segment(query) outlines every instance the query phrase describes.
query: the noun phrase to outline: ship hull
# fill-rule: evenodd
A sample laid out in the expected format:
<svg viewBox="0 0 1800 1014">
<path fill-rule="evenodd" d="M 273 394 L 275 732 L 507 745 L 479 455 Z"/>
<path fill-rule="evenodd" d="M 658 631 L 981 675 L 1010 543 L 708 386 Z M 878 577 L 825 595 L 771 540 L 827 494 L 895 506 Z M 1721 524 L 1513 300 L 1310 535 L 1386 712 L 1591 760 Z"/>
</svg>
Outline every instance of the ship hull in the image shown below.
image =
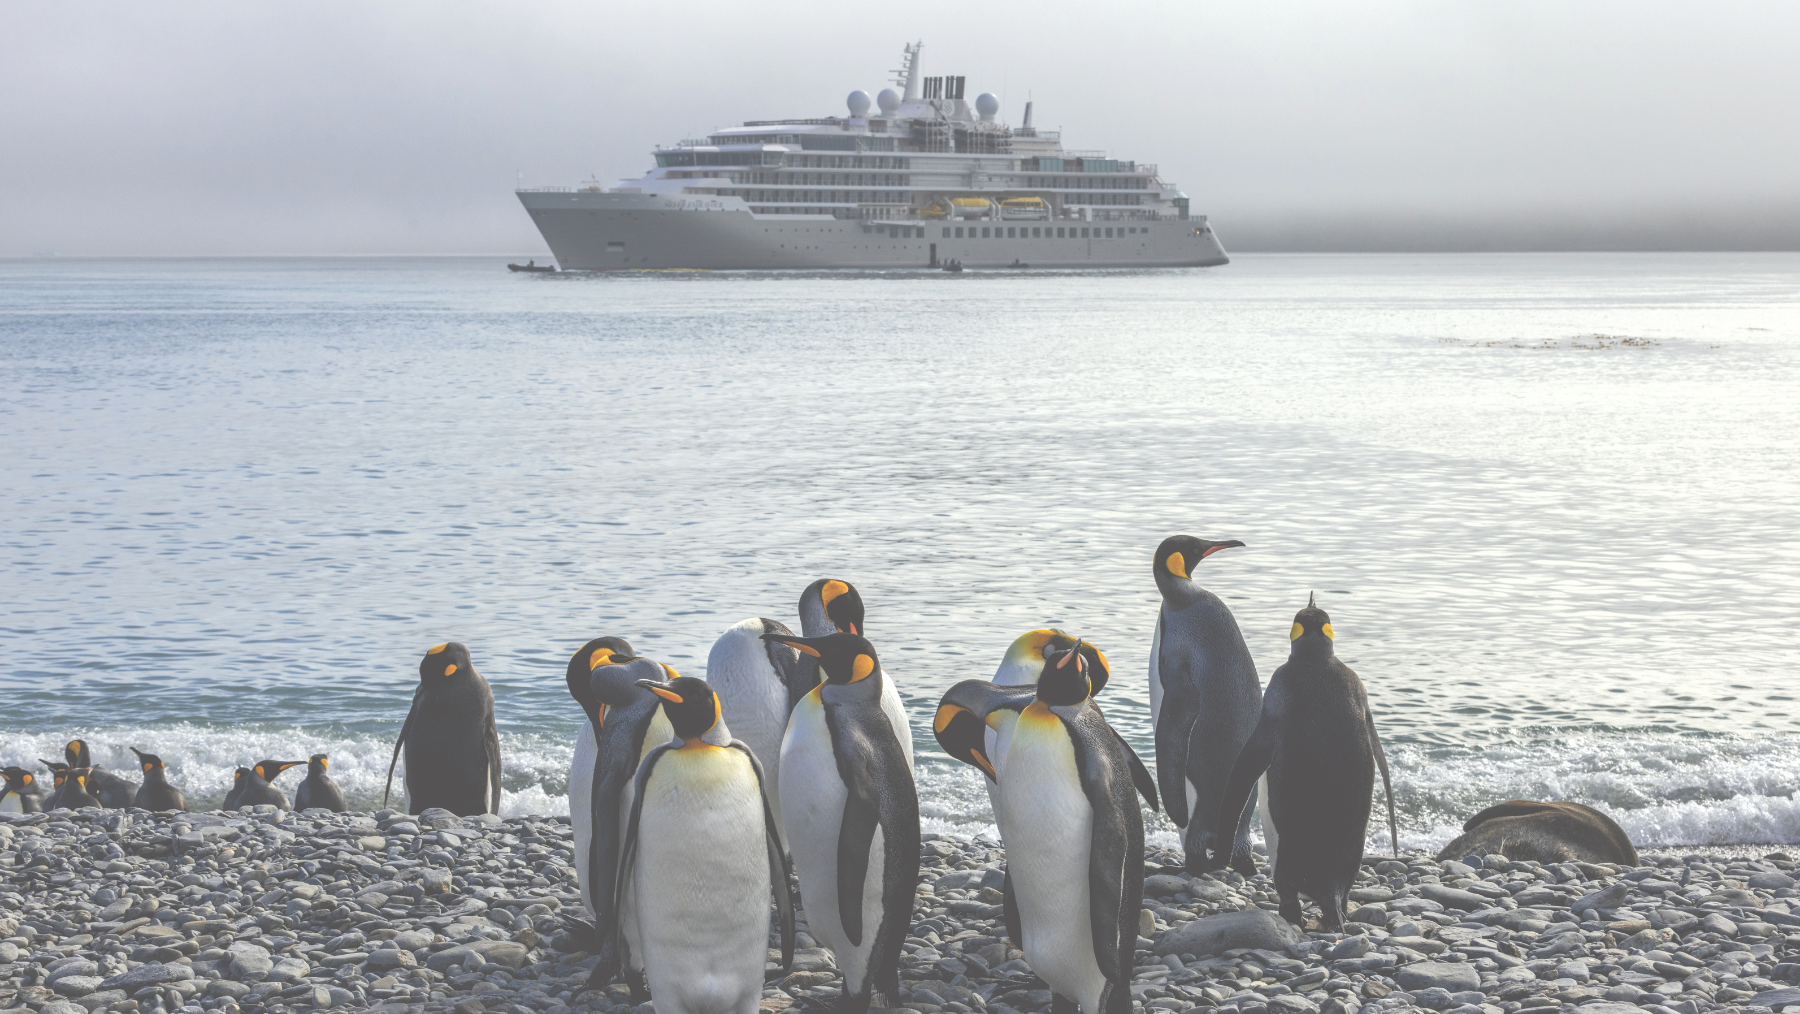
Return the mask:
<svg viewBox="0 0 1800 1014">
<path fill-rule="evenodd" d="M 1114 222 L 1051 221 L 984 223 L 989 229 L 1064 230 L 1064 237 L 979 237 L 984 224 L 858 221 L 815 215 L 757 215 L 739 198 L 612 193 L 520 191 L 519 198 L 564 270 L 712 269 L 716 270 L 925 268 L 955 260 L 969 268 L 1003 268 L 1021 264 L 1043 269 L 1217 266 L 1229 260 L 1205 219 Z"/>
</svg>

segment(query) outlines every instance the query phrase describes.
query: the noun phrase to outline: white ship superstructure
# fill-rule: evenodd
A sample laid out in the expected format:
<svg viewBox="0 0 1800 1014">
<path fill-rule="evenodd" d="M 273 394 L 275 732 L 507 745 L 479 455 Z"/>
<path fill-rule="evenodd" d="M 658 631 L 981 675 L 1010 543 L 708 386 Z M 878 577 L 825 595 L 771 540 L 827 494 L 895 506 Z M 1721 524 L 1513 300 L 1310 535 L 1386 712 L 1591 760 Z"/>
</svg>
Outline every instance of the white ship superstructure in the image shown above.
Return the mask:
<svg viewBox="0 0 1800 1014">
<path fill-rule="evenodd" d="M 908 45 L 893 89 L 849 94 L 847 116 L 750 122 L 654 150 L 655 169 L 618 185 L 521 189 L 518 196 L 564 270 L 994 267 L 1075 267 L 1212 266 L 1229 260 L 1203 215 L 1190 215 L 1189 199 L 1151 164 L 1107 158 L 1104 152 L 1064 149 L 1058 132 L 1035 129 L 1030 101 L 1017 128 L 998 122 L 999 99 L 987 92 L 965 101 L 965 77 L 920 77 L 921 44 Z"/>
</svg>

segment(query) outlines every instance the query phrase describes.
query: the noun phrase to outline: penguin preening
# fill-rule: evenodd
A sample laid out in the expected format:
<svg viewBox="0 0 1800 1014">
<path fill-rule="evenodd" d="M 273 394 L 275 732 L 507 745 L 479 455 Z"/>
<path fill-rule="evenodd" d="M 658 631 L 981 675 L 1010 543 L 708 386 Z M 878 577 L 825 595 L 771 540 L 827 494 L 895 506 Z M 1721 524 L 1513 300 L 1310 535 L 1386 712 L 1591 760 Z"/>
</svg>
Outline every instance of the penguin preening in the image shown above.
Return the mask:
<svg viewBox="0 0 1800 1014">
<path fill-rule="evenodd" d="M 633 657 L 621 641 L 622 651 L 603 644 L 572 660 L 571 665 L 589 664 L 588 683 L 577 697 L 598 723 L 582 806 L 575 803 L 576 785 L 571 785 L 571 821 L 576 840 L 575 863 L 583 898 L 594 921 L 599 968 L 621 968 L 635 1005 L 648 999 L 633 891 L 615 894 L 619 858 L 636 791 L 635 777 L 645 756 L 674 737 L 662 698 L 639 684 L 646 679 L 657 681 L 676 678 L 673 670 L 650 659 Z M 604 985 L 612 975 L 610 971 L 594 985 Z"/>
<path fill-rule="evenodd" d="M 596 916 L 590 890 L 586 860 L 593 830 L 592 811 L 592 790 L 597 754 L 597 729 L 602 724 L 606 705 L 593 695 L 590 685 L 592 671 L 605 663 L 631 660 L 635 655 L 630 643 L 621 638 L 606 636 L 589 640 L 572 655 L 566 667 L 565 680 L 569 691 L 587 717 L 577 735 L 569 772 L 569 799 L 577 870 L 581 893 L 591 919 Z M 604 925 L 596 923 L 596 929 L 604 930 Z"/>
<path fill-rule="evenodd" d="M 749 746 L 764 771 L 764 789 L 769 795 L 779 831 L 784 830 L 780 802 L 780 754 L 791 711 L 817 682 L 817 661 L 780 640 L 765 640 L 765 635 L 793 637 L 792 631 L 777 620 L 750 617 L 727 629 L 712 645 L 707 660 L 707 681 L 719 696 L 722 713 L 734 736 Z"/>
<path fill-rule="evenodd" d="M 38 813 L 44 809 L 42 796 L 36 787 L 36 779 L 32 774 L 17 766 L 9 766 L 4 769 L 5 788 L 0 797 L 0 813 Z"/>
<path fill-rule="evenodd" d="M 639 766 L 615 884 L 614 918 L 630 916 L 658 1014 L 756 1014 L 761 1000 L 768 941 L 770 895 L 776 899 L 783 969 L 792 967 L 794 920 L 787 868 L 757 759 L 720 719 L 718 697 L 704 680 L 681 676 L 668 681 L 645 679 L 638 684 L 662 700 L 673 737 L 650 752 Z M 595 967 L 595 978 L 609 977 L 618 967 L 616 953 Z M 628 912 L 619 902 L 627 891 L 641 901 Z"/>
<path fill-rule="evenodd" d="M 887 680 L 873 646 L 861 636 L 843 632 L 816 638 L 764 633 L 764 639 L 788 644 L 817 662 L 825 681 L 807 693 L 793 711 L 781 746 L 784 822 L 800 883 L 810 933 L 833 951 L 844 980 L 841 1014 L 861 1014 L 869 1008 L 874 989 L 883 990 L 891 1003 L 898 1000 L 898 962 L 911 919 L 919 862 L 919 806 L 912 764 L 902 745 L 911 738 L 907 724 L 893 720 L 887 709 L 883 685 Z"/>
<path fill-rule="evenodd" d="M 65 745 L 65 758 L 70 768 L 88 768 L 90 773 L 84 782 L 88 790 L 106 808 L 125 808 L 132 805 L 139 785 L 93 763 L 89 746 L 83 739 L 74 739 Z"/>
<path fill-rule="evenodd" d="M 1083 1014 L 1124 1014 L 1132 1009 L 1130 990 L 1144 877 L 1144 834 L 1138 794 L 1156 806 L 1156 782 L 1092 701 L 1087 659 L 1074 647 L 1056 653 L 1034 686 L 999 686 L 979 679 L 960 682 L 944 695 L 933 727 L 948 754 L 973 764 L 995 783 L 996 821 L 1004 838 L 1007 866 L 1003 911 L 1008 933 L 1060 1003 L 1075 1002 Z M 991 726 L 999 733 L 990 757 L 984 731 Z"/>
<path fill-rule="evenodd" d="M 1221 832 L 1238 827 L 1229 853 L 1232 867 L 1248 877 L 1256 873 L 1246 821 L 1216 824 L 1219 800 L 1241 748 L 1257 724 L 1262 695 L 1254 663 L 1237 624 L 1226 604 L 1192 578 L 1195 566 L 1221 549 L 1244 546 L 1239 540 L 1209 541 L 1179 534 L 1165 539 L 1154 553 L 1153 574 L 1162 599 L 1150 656 L 1149 679 L 1159 785 L 1169 817 L 1183 832 L 1187 870 L 1200 873 Z M 1271 822 L 1264 821 L 1271 859 L 1276 842 Z M 1254 789 L 1245 810 L 1256 804 Z"/>
<path fill-rule="evenodd" d="M 1219 829 L 1234 832 L 1247 813 L 1246 802 L 1258 777 L 1266 770 L 1270 808 L 1281 831 L 1273 876 L 1283 918 L 1302 924 L 1301 894 L 1320 904 L 1322 929 L 1335 932 L 1342 927 L 1348 891 L 1357 878 L 1364 851 L 1375 770 L 1378 766 L 1386 792 L 1395 855 L 1399 855 L 1393 796 L 1386 761 L 1360 678 L 1334 654 L 1334 633 L 1328 614 L 1309 597 L 1309 604 L 1297 613 L 1290 631 L 1290 658 L 1273 673 L 1263 699 L 1260 719 L 1232 769 L 1217 815 Z M 1212 868 L 1224 866 L 1226 857 L 1214 851 Z"/>
<path fill-rule="evenodd" d="M 346 812 L 347 804 L 341 788 L 328 774 L 329 760 L 328 754 L 318 753 L 309 758 L 307 776 L 296 789 L 293 808 L 297 810 L 324 809 L 336 812 Z"/>
<path fill-rule="evenodd" d="M 131 748 L 138 759 L 144 778 L 134 797 L 133 805 L 139 808 L 152 811 L 187 811 L 187 806 L 184 795 L 181 790 L 169 784 L 166 777 L 166 768 L 160 757 Z"/>
<path fill-rule="evenodd" d="M 408 761 L 404 779 L 409 814 L 438 806 L 461 816 L 498 812 L 501 798 L 501 760 L 491 687 L 473 666 L 466 646 L 450 641 L 427 650 L 419 665 L 420 681 L 391 759 L 383 801 L 386 807 L 394 770 L 403 747 Z"/>
<path fill-rule="evenodd" d="M 234 784 L 222 804 L 222 809 L 231 810 L 260 805 L 272 805 L 284 810 L 291 808 L 287 794 L 272 782 L 281 772 L 307 762 L 266 759 L 249 768 L 239 767 L 234 774 Z"/>
<path fill-rule="evenodd" d="M 799 604 L 803 637 L 823 637 L 835 632 L 866 637 L 864 604 L 859 592 L 848 582 L 837 579 L 818 579 L 803 591 Z M 892 674 L 884 673 L 882 684 L 882 707 L 899 732 L 908 767 L 915 762 L 910 724 Z M 802 674 L 799 681 L 802 696 L 820 682 L 816 661 L 805 655 L 800 659 Z"/>
</svg>

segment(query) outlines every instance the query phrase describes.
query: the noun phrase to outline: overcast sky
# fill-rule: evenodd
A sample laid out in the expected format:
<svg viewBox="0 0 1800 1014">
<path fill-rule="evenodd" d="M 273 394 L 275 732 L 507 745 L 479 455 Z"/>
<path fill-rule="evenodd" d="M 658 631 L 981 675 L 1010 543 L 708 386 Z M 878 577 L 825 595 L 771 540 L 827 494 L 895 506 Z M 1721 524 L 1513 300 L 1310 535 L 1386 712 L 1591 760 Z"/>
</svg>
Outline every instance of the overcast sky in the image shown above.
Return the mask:
<svg viewBox="0 0 1800 1014">
<path fill-rule="evenodd" d="M 924 73 L 966 75 L 969 95 L 991 90 L 1003 98 L 1002 118 L 1017 124 L 1027 96 L 1036 100 L 1038 126 L 1063 128 L 1065 144 L 1157 164 L 1213 222 L 1228 249 L 1800 249 L 1800 3 L 1686 2 L 1066 3 L 607 3 L 183 2 L 4 5 L 0 23 L 0 256 L 545 252 L 511 191 L 521 171 L 528 186 L 641 175 L 653 146 L 749 119 L 841 115 L 849 90 L 883 88 L 906 40 L 924 39 Z"/>
</svg>

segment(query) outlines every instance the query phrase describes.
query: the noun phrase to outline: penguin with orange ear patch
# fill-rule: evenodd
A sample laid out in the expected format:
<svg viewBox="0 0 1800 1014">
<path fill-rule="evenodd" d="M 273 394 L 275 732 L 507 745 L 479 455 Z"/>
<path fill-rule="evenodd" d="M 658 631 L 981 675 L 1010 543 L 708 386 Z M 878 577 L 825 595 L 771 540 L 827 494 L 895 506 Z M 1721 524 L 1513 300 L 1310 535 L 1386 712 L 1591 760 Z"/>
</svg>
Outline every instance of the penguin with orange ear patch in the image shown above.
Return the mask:
<svg viewBox="0 0 1800 1014">
<path fill-rule="evenodd" d="M 310 756 L 308 763 L 308 775 L 297 788 L 294 798 L 294 809 L 303 811 L 309 809 L 324 809 L 334 812 L 346 812 L 347 803 L 340 787 L 328 774 L 329 758 L 327 754 L 320 753 Z"/>
<path fill-rule="evenodd" d="M 36 813 L 43 811 L 43 798 L 37 789 L 35 777 L 24 769 L 14 766 L 4 768 L 5 786 L 0 796 L 0 813 Z"/>
<path fill-rule="evenodd" d="M 763 639 L 789 645 L 817 661 L 826 681 L 809 692 L 792 711 L 782 743 L 779 796 L 787 840 L 799 877 L 810 933 L 832 949 L 845 980 L 838 1014 L 862 1014 L 871 1007 L 873 989 L 885 991 L 888 1007 L 898 1003 L 898 962 L 911 920 L 919 863 L 919 805 L 910 756 L 902 746 L 911 741 L 907 723 L 890 715 L 884 699 L 885 676 L 873 646 L 861 636 L 839 632 L 816 638 L 765 634 Z"/>
<path fill-rule="evenodd" d="M 124 808 L 132 806 L 138 784 L 94 763 L 89 745 L 83 739 L 74 739 L 65 746 L 65 758 L 71 768 L 87 768 L 91 771 L 86 781 L 87 789 L 107 808 Z"/>
<path fill-rule="evenodd" d="M 408 764 L 404 774 L 407 812 L 415 814 L 432 807 L 441 807 L 461 816 L 498 812 L 501 795 L 501 758 L 494 714 L 494 698 L 488 682 L 474 669 L 467 647 L 451 641 L 429 649 L 419 663 L 420 682 L 391 760 L 383 802 L 386 807 L 395 765 L 404 747 Z"/>
<path fill-rule="evenodd" d="M 165 765 L 161 758 L 132 748 L 132 752 L 137 756 L 144 779 L 137 792 L 133 805 L 151 811 L 187 811 L 184 793 L 167 782 Z"/>
</svg>

